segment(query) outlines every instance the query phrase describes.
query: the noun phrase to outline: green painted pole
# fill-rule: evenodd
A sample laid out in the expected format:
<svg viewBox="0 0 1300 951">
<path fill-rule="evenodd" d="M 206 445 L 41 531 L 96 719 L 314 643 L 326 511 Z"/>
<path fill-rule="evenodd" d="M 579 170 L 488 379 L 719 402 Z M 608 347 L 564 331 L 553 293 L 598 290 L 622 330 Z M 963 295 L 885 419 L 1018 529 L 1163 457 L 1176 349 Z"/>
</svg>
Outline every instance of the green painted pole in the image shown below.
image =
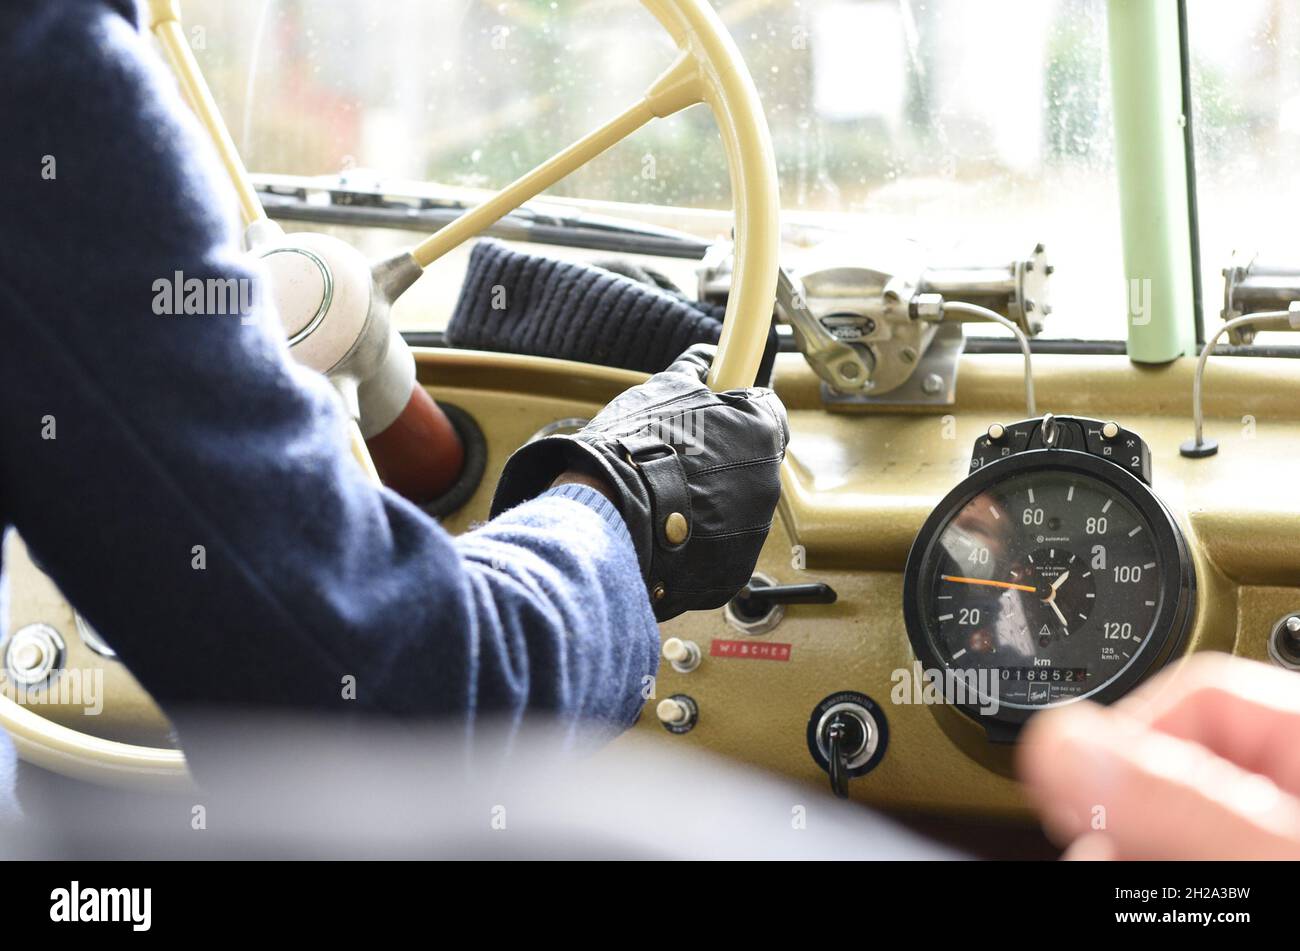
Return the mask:
<svg viewBox="0 0 1300 951">
<path fill-rule="evenodd" d="M 1116 152 L 1128 316 L 1128 355 L 1136 363 L 1163 363 L 1195 352 L 1194 293 L 1182 104 L 1178 12 L 1174 0 L 1108 0 L 1108 25 Z"/>
</svg>

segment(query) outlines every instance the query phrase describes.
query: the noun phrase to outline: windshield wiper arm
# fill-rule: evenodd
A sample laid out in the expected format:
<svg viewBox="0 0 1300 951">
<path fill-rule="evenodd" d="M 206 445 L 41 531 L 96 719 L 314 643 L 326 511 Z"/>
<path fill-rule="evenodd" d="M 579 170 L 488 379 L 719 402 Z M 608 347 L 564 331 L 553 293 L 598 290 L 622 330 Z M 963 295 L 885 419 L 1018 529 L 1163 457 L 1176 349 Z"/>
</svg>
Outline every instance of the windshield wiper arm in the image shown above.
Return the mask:
<svg viewBox="0 0 1300 951">
<path fill-rule="evenodd" d="M 327 183 L 317 178 L 294 178 L 286 176 L 252 176 L 267 213 L 272 219 L 363 227 L 375 227 L 426 233 L 436 231 L 458 218 L 471 204 L 460 199 L 447 199 L 428 194 L 407 193 L 351 187 L 344 184 Z M 490 226 L 481 234 L 505 240 L 693 260 L 701 259 L 711 244 L 687 233 L 578 212 L 567 214 L 543 210 L 525 205 Z"/>
</svg>

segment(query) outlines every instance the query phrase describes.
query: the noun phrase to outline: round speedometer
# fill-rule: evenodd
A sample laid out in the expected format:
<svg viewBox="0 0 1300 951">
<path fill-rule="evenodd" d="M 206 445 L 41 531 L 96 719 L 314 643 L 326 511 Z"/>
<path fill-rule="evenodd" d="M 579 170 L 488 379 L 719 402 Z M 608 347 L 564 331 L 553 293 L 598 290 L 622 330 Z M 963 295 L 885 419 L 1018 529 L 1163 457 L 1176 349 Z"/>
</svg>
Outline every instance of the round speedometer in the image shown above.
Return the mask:
<svg viewBox="0 0 1300 951">
<path fill-rule="evenodd" d="M 905 616 L 914 650 L 927 669 L 968 692 L 950 701 L 1002 736 L 1037 710 L 1083 698 L 1109 703 L 1170 657 L 1183 638 L 1191 614 L 1194 578 L 1183 537 L 1172 517 L 1142 481 L 1114 463 L 1080 450 L 1031 449 L 985 465 L 959 485 L 935 510 L 918 537 L 909 556 L 905 586 Z"/>
</svg>

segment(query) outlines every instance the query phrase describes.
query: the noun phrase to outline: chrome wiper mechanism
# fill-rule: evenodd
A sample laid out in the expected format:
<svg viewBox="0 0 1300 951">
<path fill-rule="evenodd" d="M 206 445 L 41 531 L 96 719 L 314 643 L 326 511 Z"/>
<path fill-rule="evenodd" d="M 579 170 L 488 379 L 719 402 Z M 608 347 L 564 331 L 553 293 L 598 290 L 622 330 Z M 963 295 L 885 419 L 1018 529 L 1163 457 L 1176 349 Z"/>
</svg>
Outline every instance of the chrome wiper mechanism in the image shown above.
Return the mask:
<svg viewBox="0 0 1300 951">
<path fill-rule="evenodd" d="M 778 270 L 776 302 L 790 326 L 800 351 L 819 377 L 841 392 L 853 392 L 868 389 L 872 382 L 874 364 L 869 350 L 855 348 L 837 338 L 808 308 L 802 284 L 783 267 Z"/>
</svg>

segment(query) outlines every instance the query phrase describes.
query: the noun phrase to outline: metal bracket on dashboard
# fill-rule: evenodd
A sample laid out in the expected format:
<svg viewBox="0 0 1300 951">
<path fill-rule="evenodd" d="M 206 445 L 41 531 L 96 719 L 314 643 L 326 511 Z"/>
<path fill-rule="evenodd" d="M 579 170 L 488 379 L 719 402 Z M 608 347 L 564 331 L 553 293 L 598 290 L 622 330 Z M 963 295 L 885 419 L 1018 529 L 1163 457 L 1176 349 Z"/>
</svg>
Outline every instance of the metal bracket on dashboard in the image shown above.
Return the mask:
<svg viewBox="0 0 1300 951">
<path fill-rule="evenodd" d="M 876 395 L 858 392 L 852 393 L 839 392 L 824 382 L 820 385 L 822 398 L 826 406 L 950 406 L 955 403 L 957 379 L 960 357 L 964 350 L 965 339 L 962 324 L 940 324 L 931 342 L 920 358 L 915 370 L 903 384 L 892 390 Z"/>
</svg>

